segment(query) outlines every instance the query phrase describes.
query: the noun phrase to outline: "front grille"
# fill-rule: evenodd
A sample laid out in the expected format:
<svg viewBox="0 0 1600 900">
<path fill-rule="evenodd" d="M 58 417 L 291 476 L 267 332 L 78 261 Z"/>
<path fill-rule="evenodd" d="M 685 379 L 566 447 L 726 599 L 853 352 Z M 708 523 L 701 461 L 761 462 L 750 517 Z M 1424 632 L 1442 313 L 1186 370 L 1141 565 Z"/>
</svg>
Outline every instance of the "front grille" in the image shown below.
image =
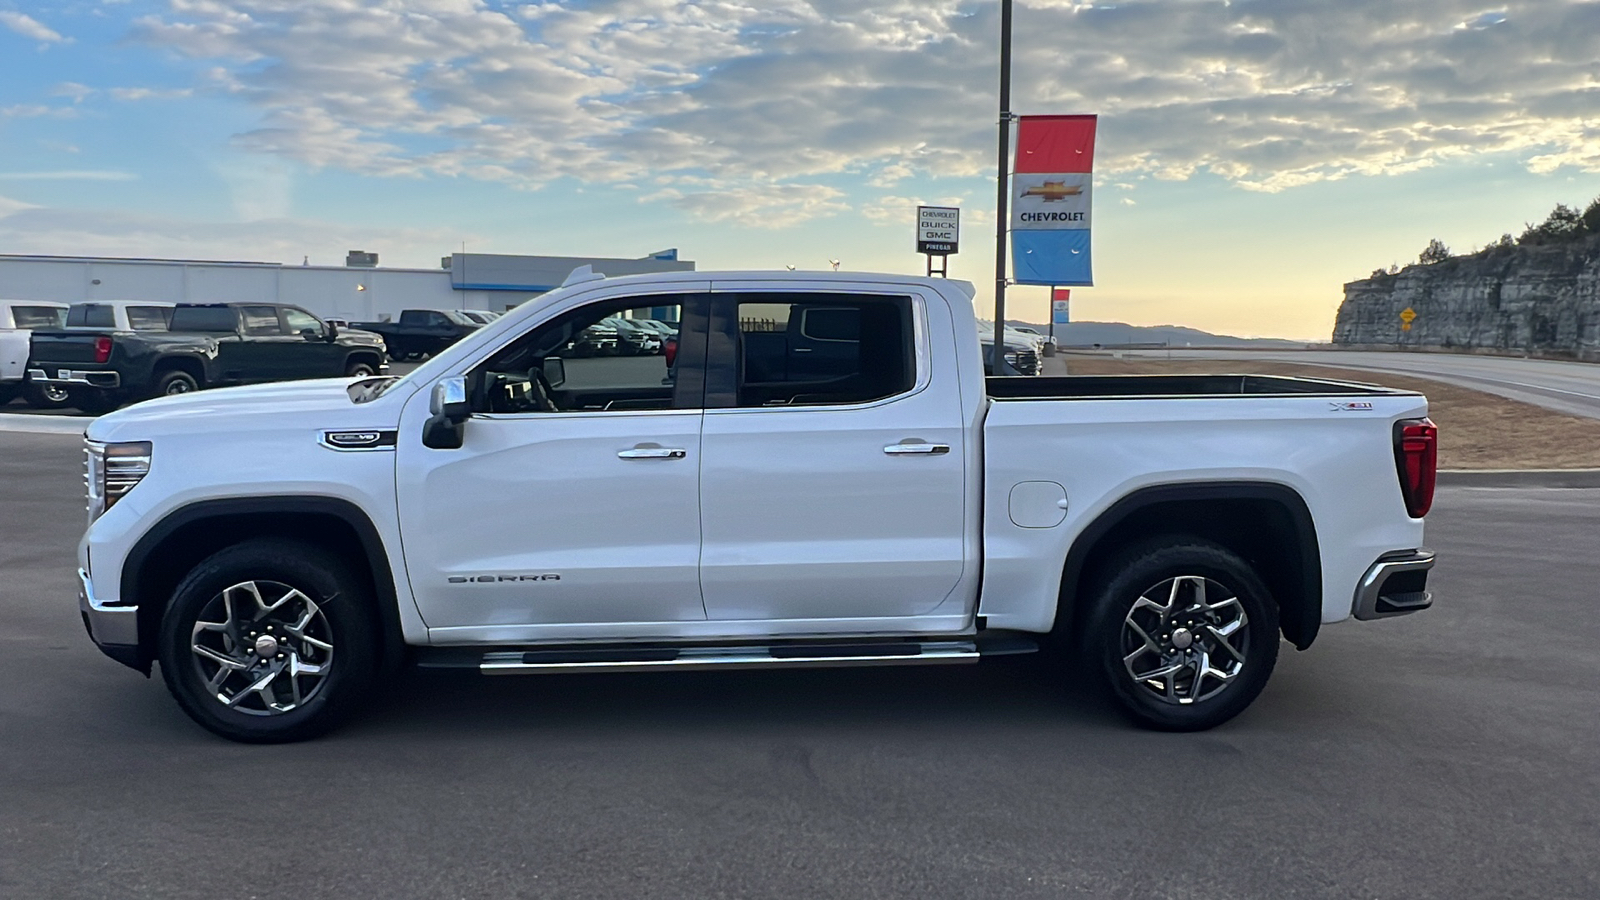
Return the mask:
<svg viewBox="0 0 1600 900">
<path fill-rule="evenodd" d="M 1030 349 L 1017 350 L 1016 367 L 1021 374 L 1028 375 L 1036 375 L 1040 370 L 1040 362 L 1037 353 Z"/>
</svg>

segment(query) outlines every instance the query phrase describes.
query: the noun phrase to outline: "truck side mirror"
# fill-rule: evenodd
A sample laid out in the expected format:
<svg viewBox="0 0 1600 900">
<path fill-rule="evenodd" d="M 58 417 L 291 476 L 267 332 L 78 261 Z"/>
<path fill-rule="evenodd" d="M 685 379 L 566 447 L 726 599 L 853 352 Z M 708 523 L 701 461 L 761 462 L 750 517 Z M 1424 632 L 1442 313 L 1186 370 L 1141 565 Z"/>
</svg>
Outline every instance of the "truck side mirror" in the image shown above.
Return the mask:
<svg viewBox="0 0 1600 900">
<path fill-rule="evenodd" d="M 560 357 L 546 357 L 542 362 L 542 372 L 546 382 L 551 389 L 560 388 L 565 382 L 564 360 Z"/>
<path fill-rule="evenodd" d="M 331 322 L 325 323 L 325 340 L 332 342 L 338 337 L 339 331 L 338 326 Z"/>
<path fill-rule="evenodd" d="M 465 422 L 470 415 L 465 376 L 452 376 L 443 379 L 434 385 L 430 401 L 431 416 L 424 425 L 423 439 L 424 446 L 435 449 L 458 449 L 463 445 Z"/>
</svg>

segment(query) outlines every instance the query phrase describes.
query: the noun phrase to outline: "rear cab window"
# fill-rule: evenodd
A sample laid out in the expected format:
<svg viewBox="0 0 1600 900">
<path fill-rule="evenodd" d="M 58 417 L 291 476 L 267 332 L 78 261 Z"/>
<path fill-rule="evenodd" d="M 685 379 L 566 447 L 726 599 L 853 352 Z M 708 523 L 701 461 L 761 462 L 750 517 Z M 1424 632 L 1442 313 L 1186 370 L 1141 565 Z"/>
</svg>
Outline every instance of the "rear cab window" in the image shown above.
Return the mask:
<svg viewBox="0 0 1600 900">
<path fill-rule="evenodd" d="M 19 329 L 55 329 L 65 326 L 67 310 L 52 307 L 36 306 L 13 306 L 12 313 L 15 327 Z"/>
<path fill-rule="evenodd" d="M 116 328 L 115 309 L 109 305 L 101 303 L 77 303 L 69 308 L 66 321 L 67 327 Z"/>
</svg>

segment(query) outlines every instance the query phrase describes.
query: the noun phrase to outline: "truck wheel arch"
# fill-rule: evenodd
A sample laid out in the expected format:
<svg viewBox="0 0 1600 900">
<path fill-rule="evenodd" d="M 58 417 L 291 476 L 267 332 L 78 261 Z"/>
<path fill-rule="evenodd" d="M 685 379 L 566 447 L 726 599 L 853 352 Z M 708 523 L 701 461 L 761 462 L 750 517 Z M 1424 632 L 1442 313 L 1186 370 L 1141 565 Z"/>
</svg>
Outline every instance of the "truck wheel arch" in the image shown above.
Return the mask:
<svg viewBox="0 0 1600 900">
<path fill-rule="evenodd" d="M 1114 503 L 1077 536 L 1064 562 L 1054 633 L 1063 634 L 1088 612 L 1081 606 L 1088 601 L 1090 584 L 1097 574 L 1097 564 L 1112 557 L 1120 546 L 1161 533 L 1196 536 L 1220 543 L 1251 562 L 1279 604 L 1282 635 L 1301 651 L 1312 644 L 1320 628 L 1322 604 L 1321 556 L 1313 518 L 1302 496 L 1290 486 L 1269 482 L 1214 482 L 1156 485 L 1137 490 Z"/>
<path fill-rule="evenodd" d="M 202 501 L 179 508 L 163 518 L 137 541 L 122 565 L 119 594 L 123 603 L 138 606 L 138 669 L 149 674 L 161 618 L 172 590 L 197 563 L 221 549 L 252 537 L 275 535 L 313 542 L 349 556 L 353 567 L 367 577 L 378 608 L 374 611 L 382 632 L 384 669 L 391 672 L 404 658 L 405 645 L 399 618 L 398 597 L 384 544 L 370 517 L 355 504 L 341 498 L 311 495 L 221 499 Z"/>
<path fill-rule="evenodd" d="M 150 384 L 152 388 L 155 382 L 163 374 L 169 371 L 178 370 L 185 372 L 195 379 L 198 387 L 204 389 L 207 385 L 206 371 L 203 363 L 197 357 L 189 356 L 167 356 L 156 361 L 151 370 Z"/>
</svg>

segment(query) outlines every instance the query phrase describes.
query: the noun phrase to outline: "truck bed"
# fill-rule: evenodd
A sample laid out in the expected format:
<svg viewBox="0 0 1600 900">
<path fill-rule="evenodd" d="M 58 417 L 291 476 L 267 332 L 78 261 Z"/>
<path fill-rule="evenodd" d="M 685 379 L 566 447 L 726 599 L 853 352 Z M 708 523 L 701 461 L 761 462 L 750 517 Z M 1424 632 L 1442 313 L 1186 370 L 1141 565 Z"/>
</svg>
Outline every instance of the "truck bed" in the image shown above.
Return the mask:
<svg viewBox="0 0 1600 900">
<path fill-rule="evenodd" d="M 1170 375 L 1105 375 L 1046 377 L 988 377 L 986 381 L 988 396 L 997 400 L 1050 399 L 1054 400 L 1153 397 L 1287 396 L 1300 395 L 1388 395 L 1409 393 L 1370 384 L 1297 377 L 1244 374 L 1174 374 Z"/>
</svg>

